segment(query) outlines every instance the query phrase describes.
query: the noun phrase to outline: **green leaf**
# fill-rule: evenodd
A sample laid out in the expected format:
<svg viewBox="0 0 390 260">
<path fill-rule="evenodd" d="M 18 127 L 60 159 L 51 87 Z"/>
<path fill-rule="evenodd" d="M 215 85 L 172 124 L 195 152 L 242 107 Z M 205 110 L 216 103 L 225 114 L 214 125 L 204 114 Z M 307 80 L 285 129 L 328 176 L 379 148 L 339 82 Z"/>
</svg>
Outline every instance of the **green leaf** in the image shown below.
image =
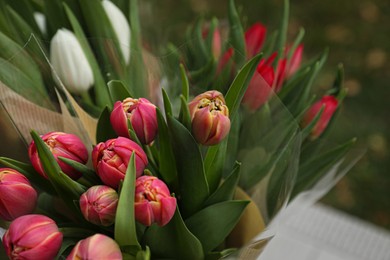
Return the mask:
<svg viewBox="0 0 390 260">
<path fill-rule="evenodd" d="M 214 192 L 220 183 L 223 171 L 226 157 L 227 144 L 228 140 L 227 138 L 217 145 L 212 146 L 208 148 L 204 161 L 206 177 L 209 185 L 210 192 Z"/>
<path fill-rule="evenodd" d="M 192 128 L 191 118 L 187 101 L 183 95 L 180 95 L 181 107 L 180 113 L 179 116 L 179 120 L 190 132 Z"/>
<path fill-rule="evenodd" d="M 189 131 L 179 122 L 171 116 L 169 114 L 167 119 L 171 137 L 172 143 L 176 161 L 176 168 L 177 166 L 181 203 L 181 207 L 184 216 L 189 216 L 199 210 L 209 195 L 209 187 L 205 176 L 202 156 L 197 143 L 196 142 Z"/>
<path fill-rule="evenodd" d="M 0 157 L 0 163 L 7 167 L 11 168 L 18 171 L 28 178 L 30 182 L 41 190 L 45 191 L 53 195 L 57 193 L 56 192 L 49 181 L 41 176 L 38 172 L 36 172 L 32 165 L 21 162 L 8 158 L 4 157 Z"/>
<path fill-rule="evenodd" d="M 157 108 L 156 112 L 157 116 L 158 128 L 158 136 L 159 154 L 158 152 L 159 160 L 159 171 L 165 183 L 172 189 L 176 192 L 178 186 L 177 179 L 177 172 L 175 158 L 172 149 L 171 142 L 168 130 L 168 127 L 166 123 L 160 110 Z"/>
<path fill-rule="evenodd" d="M 284 54 L 284 50 L 286 42 L 288 25 L 289 15 L 289 0 L 284 0 L 282 19 L 280 20 L 282 21 L 280 27 L 277 42 L 277 47 L 278 55 L 274 62 L 275 62 L 276 65 L 278 61 Z"/>
<path fill-rule="evenodd" d="M 66 158 L 62 157 L 58 157 L 58 159 L 62 161 L 76 170 L 82 174 L 82 178 L 86 179 L 89 183 L 90 181 L 91 186 L 96 185 L 102 185 L 102 183 L 98 176 L 97 176 L 96 172 L 85 165 L 79 162 Z"/>
<path fill-rule="evenodd" d="M 215 260 L 224 259 L 230 255 L 236 252 L 237 252 L 238 249 L 236 248 L 229 248 L 222 251 L 216 252 L 212 252 L 208 253 L 205 257 L 205 260 Z"/>
<path fill-rule="evenodd" d="M 50 40 L 57 31 L 58 30 L 62 28 L 70 28 L 70 25 L 63 8 L 62 1 L 61 1 L 44 0 L 44 4 L 43 5 L 44 9 L 44 13 L 47 20 L 48 37 Z"/>
<path fill-rule="evenodd" d="M 203 253 L 202 246 L 198 239 L 188 230 L 181 216 L 178 207 L 173 217 L 169 223 L 162 227 L 155 224 L 151 226 L 147 229 L 143 238 L 143 243 L 149 246 L 153 255 L 153 258 L 190 259 L 203 259 Z"/>
<path fill-rule="evenodd" d="M 204 209 L 198 212 L 186 220 L 185 222 L 189 230 L 201 241 L 204 252 L 209 252 L 221 244 L 237 223 L 249 201 L 227 201 L 221 203 L 215 204 Z"/>
<path fill-rule="evenodd" d="M 96 132 L 96 137 L 97 143 L 104 142 L 110 139 L 114 138 L 118 137 L 117 136 L 111 125 L 110 120 L 110 112 L 108 107 L 106 106 L 101 113 L 101 114 L 97 123 Z"/>
<path fill-rule="evenodd" d="M 239 180 L 240 166 L 242 165 L 239 163 L 237 161 L 231 173 L 216 191 L 212 194 L 210 196 L 205 202 L 205 206 L 210 206 L 210 205 L 226 201 L 232 200 Z"/>
<path fill-rule="evenodd" d="M 93 52 L 89 44 L 82 28 L 80 24 L 74 14 L 68 6 L 64 4 L 65 11 L 73 29 L 74 33 L 76 36 L 90 65 L 93 72 L 94 80 L 94 88 L 96 99 L 96 104 L 100 107 L 111 106 L 112 104 L 109 97 L 109 94 L 104 77 L 102 75 L 98 61 L 97 61 Z"/>
<path fill-rule="evenodd" d="M 330 150 L 310 160 L 306 161 L 300 166 L 296 182 L 293 193 L 295 195 L 304 190 L 308 188 L 312 185 L 323 176 L 323 174 L 327 171 L 345 156 L 349 150 L 356 142 L 356 138 L 354 138 L 349 141 Z"/>
<path fill-rule="evenodd" d="M 19 0 L 17 1 L 8 1 L 8 2 L 11 6 L 26 22 L 26 23 L 30 25 L 33 30 L 32 32 L 33 32 L 37 35 L 41 36 L 41 32 L 35 20 L 34 15 L 34 10 L 32 6 L 31 1 L 27 0 Z"/>
<path fill-rule="evenodd" d="M 122 101 L 127 98 L 132 97 L 132 96 L 122 81 L 118 80 L 112 80 L 108 82 L 108 88 L 110 95 L 112 103 L 114 103 L 117 101 Z"/>
<path fill-rule="evenodd" d="M 115 221 L 115 241 L 121 246 L 133 246 L 141 250 L 141 247 L 137 239 L 136 226 L 134 212 L 135 185 L 136 174 L 135 161 L 135 154 L 133 153 L 130 159 L 120 193 L 119 198 Z"/>
<path fill-rule="evenodd" d="M 186 71 L 183 64 L 181 62 L 180 67 L 181 76 L 182 84 L 182 94 L 186 102 L 189 98 L 189 86 L 188 77 L 187 79 Z"/>
<path fill-rule="evenodd" d="M 235 115 L 239 108 L 242 99 L 245 93 L 249 83 L 254 73 L 261 58 L 261 54 L 254 57 L 244 65 L 235 78 L 230 87 L 225 97 L 226 103 L 229 109 L 230 117 L 231 120 L 234 120 Z"/>
<path fill-rule="evenodd" d="M 166 118 L 169 115 L 173 115 L 172 109 L 172 105 L 170 101 L 169 97 L 164 88 L 162 88 L 162 92 L 164 107 Z"/>
<path fill-rule="evenodd" d="M 301 42 L 305 34 L 305 32 L 304 28 L 300 28 L 300 29 L 297 36 L 296 37 L 293 44 L 289 50 L 287 57 L 287 60 L 290 61 L 294 53 L 298 46 Z"/>
<path fill-rule="evenodd" d="M 234 0 L 229 0 L 228 15 L 230 29 L 229 34 L 229 40 L 232 45 L 234 49 L 234 59 L 236 63 L 239 67 L 243 64 L 244 64 L 246 57 L 246 46 L 244 37 L 244 33 L 240 20 L 239 16 L 234 3 Z"/>
</svg>

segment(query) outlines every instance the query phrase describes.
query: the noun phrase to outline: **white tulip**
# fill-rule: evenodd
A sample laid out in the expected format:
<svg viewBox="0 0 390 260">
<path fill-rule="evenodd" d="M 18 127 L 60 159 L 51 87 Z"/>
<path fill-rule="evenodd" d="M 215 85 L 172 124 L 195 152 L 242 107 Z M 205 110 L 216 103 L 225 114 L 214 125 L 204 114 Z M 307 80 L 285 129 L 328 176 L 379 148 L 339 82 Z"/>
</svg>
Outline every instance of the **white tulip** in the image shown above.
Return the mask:
<svg viewBox="0 0 390 260">
<path fill-rule="evenodd" d="M 92 70 L 79 42 L 74 34 L 70 31 L 66 29 L 61 29 L 56 32 L 50 44 L 50 59 L 54 70 L 69 92 L 76 94 L 81 94 L 87 92 L 90 87 L 94 84 L 94 79 Z M 57 83 L 58 80 L 53 72 L 53 77 Z"/>
<path fill-rule="evenodd" d="M 36 22 L 39 29 L 44 35 L 47 33 L 46 28 L 46 18 L 44 14 L 39 12 L 34 12 L 33 14 L 35 21 Z"/>
<path fill-rule="evenodd" d="M 108 17 L 118 39 L 122 54 L 125 60 L 126 64 L 128 64 L 130 59 L 130 42 L 131 36 L 130 27 L 125 16 L 119 8 L 109 0 L 103 0 L 102 3 L 104 9 Z"/>
</svg>

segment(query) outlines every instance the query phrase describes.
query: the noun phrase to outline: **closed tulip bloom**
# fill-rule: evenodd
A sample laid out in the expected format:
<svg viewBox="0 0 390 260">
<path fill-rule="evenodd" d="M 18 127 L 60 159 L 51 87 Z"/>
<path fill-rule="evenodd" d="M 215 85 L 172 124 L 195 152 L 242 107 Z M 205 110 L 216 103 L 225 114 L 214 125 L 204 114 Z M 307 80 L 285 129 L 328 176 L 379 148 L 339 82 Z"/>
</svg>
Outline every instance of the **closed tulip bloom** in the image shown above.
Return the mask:
<svg viewBox="0 0 390 260">
<path fill-rule="evenodd" d="M 146 154 L 138 144 L 127 138 L 119 137 L 118 138 L 99 143 L 94 148 L 92 152 L 92 160 L 94 168 L 104 184 L 113 188 L 117 189 L 120 181 L 124 179 L 130 158 L 133 152 L 135 153 L 136 174 L 138 178 L 143 172 L 148 162 Z"/>
<path fill-rule="evenodd" d="M 174 214 L 176 209 L 176 198 L 172 197 L 168 188 L 164 182 L 153 176 L 145 176 L 147 175 L 139 177 L 136 181 L 135 196 L 135 219 L 144 225 L 149 226 L 155 223 L 160 226 L 164 226 L 170 221 Z"/>
<path fill-rule="evenodd" d="M 126 18 L 122 12 L 115 4 L 108 0 L 103 0 L 102 3 L 104 9 L 110 22 L 113 29 L 118 39 L 120 48 L 126 64 L 128 64 L 130 60 L 130 45 L 131 33 L 129 24 Z"/>
<path fill-rule="evenodd" d="M 81 173 L 77 171 L 72 167 L 58 159 L 58 157 L 62 157 L 76 161 L 83 164 L 86 164 L 88 160 L 88 152 L 85 146 L 81 140 L 75 135 L 62 132 L 50 132 L 40 137 L 47 145 L 61 168 L 61 170 L 71 178 L 76 180 L 81 177 Z M 47 176 L 44 171 L 43 166 L 39 158 L 36 146 L 33 140 L 29 147 L 29 154 L 30 160 L 35 170 L 44 177 L 47 178 Z"/>
<path fill-rule="evenodd" d="M 197 142 L 208 146 L 218 144 L 228 135 L 230 128 L 229 110 L 225 103 L 225 99 L 221 93 L 217 91 L 208 91 L 197 96 L 188 104 L 192 122 L 192 132 Z"/>
<path fill-rule="evenodd" d="M 32 213 L 35 208 L 37 201 L 37 194 L 36 190 L 32 187 L 30 183 L 26 177 L 17 171 L 10 168 L 0 168 L 0 218 L 7 221 L 11 221 L 20 216 Z"/>
<path fill-rule="evenodd" d="M 267 30 L 265 26 L 260 23 L 256 23 L 246 30 L 245 35 L 245 40 L 247 53 L 247 57 L 248 59 L 253 57 L 260 52 L 261 49 L 265 41 L 266 35 Z"/>
<path fill-rule="evenodd" d="M 9 258 L 15 260 L 19 259 L 32 260 L 38 259 L 43 260 L 51 260 L 55 258 L 61 246 L 63 236 L 56 224 L 53 220 L 45 216 L 31 214 L 33 215 L 25 215 L 16 219 L 11 223 L 9 228 L 4 235 L 3 240 L 3 244 L 5 248 L 5 251 Z"/>
<path fill-rule="evenodd" d="M 122 256 L 121 251 L 117 243 L 111 238 L 107 236 L 100 234 L 96 234 L 78 242 L 71 252 L 67 257 L 66 260 L 83 260 L 98 259 L 121 260 Z"/>
<path fill-rule="evenodd" d="M 333 115 L 337 109 L 338 105 L 338 101 L 334 96 L 328 95 L 323 97 L 318 101 L 308 110 L 303 118 L 302 123 L 303 127 L 307 126 L 316 116 L 321 110 L 323 107 L 323 111 L 319 119 L 316 124 L 312 130 L 311 134 L 311 138 L 314 139 L 321 135 L 328 125 Z"/>
<path fill-rule="evenodd" d="M 68 91 L 74 94 L 81 94 L 87 92 L 94 83 L 93 73 L 90 65 L 83 51 L 81 46 L 76 37 L 72 32 L 66 29 L 59 29 L 51 40 L 50 49 L 50 60 L 52 65 L 60 80 L 64 84 Z M 54 75 L 54 80 L 58 80 Z"/>
<path fill-rule="evenodd" d="M 118 196 L 117 192 L 113 189 L 107 186 L 101 185 L 97 186 L 94 186 L 90 188 L 84 193 L 81 195 L 79 203 L 81 211 L 85 219 L 92 223 L 97 225 L 108 226 L 114 223 L 115 217 L 118 201 Z"/>
<path fill-rule="evenodd" d="M 303 49 L 304 48 L 302 44 L 300 44 L 295 50 L 291 57 L 291 58 L 287 63 L 286 74 L 286 78 L 290 78 L 300 67 L 302 61 Z"/>
<path fill-rule="evenodd" d="M 111 124 L 116 133 L 120 136 L 126 137 L 130 138 L 128 129 L 127 120 L 129 119 L 132 126 L 137 136 L 141 143 L 146 144 L 150 144 L 155 138 L 157 134 L 158 126 L 156 112 L 156 106 L 146 99 L 144 98 L 135 99 L 131 98 L 127 98 L 122 101 L 117 101 L 114 105 L 113 111 L 111 113 L 110 118 Z"/>
</svg>

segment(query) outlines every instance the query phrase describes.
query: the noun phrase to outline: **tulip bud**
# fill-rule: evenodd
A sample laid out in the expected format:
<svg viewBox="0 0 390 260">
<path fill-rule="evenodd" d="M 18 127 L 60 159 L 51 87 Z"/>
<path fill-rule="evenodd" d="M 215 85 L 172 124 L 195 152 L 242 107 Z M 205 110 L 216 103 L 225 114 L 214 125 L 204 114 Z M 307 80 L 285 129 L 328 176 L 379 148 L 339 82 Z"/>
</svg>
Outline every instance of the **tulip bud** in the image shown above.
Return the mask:
<svg viewBox="0 0 390 260">
<path fill-rule="evenodd" d="M 302 123 L 303 127 L 307 126 L 316 116 L 321 110 L 323 107 L 323 111 L 319 119 L 316 124 L 312 130 L 311 134 L 311 138 L 314 139 L 320 136 L 326 128 L 334 113 L 337 109 L 338 105 L 338 100 L 333 96 L 328 95 L 323 97 L 318 101 L 308 110 L 303 118 Z"/>
<path fill-rule="evenodd" d="M 6 253 L 10 259 L 30 259 L 51 260 L 55 258 L 61 246 L 63 236 L 61 232 L 59 232 L 57 225 L 53 220 L 45 216 L 31 214 L 33 215 L 25 215 L 16 219 L 11 223 L 9 228 L 4 235 L 3 239 L 3 243 Z"/>
<path fill-rule="evenodd" d="M 50 132 L 40 137 L 46 144 L 49 148 L 63 172 L 73 179 L 78 179 L 82 175 L 72 167 L 58 159 L 58 157 L 62 157 L 76 161 L 83 164 L 86 164 L 88 160 L 88 152 L 85 146 L 82 142 L 76 135 L 59 132 Z M 43 166 L 38 155 L 37 149 L 33 140 L 29 147 L 29 154 L 30 160 L 35 170 L 44 177 L 47 178 L 47 174 L 44 172 Z"/>
<path fill-rule="evenodd" d="M 0 168 L 0 218 L 1 218 L 7 221 L 10 221 L 20 216 L 28 214 L 32 212 L 35 208 L 37 201 L 37 193 L 30 183 L 26 177 L 17 171 L 9 168 Z"/>
<path fill-rule="evenodd" d="M 111 139 L 105 142 L 101 142 L 95 146 L 92 152 L 92 160 L 94 168 L 103 183 L 115 189 L 118 188 L 119 182 L 124 179 L 130 158 L 133 152 L 135 153 L 136 176 L 139 177 L 143 172 L 148 162 L 146 154 L 138 144 L 129 139 L 123 137 L 119 137 L 116 139 Z"/>
<path fill-rule="evenodd" d="M 120 48 L 126 64 L 128 64 L 130 60 L 130 40 L 131 38 L 130 27 L 126 18 L 120 9 L 112 2 L 107 0 L 102 0 L 102 4 L 105 11 L 118 40 Z"/>
<path fill-rule="evenodd" d="M 247 54 L 247 58 L 251 58 L 255 56 L 258 52 L 259 53 L 265 41 L 266 36 L 266 32 L 267 30 L 265 26 L 260 23 L 254 23 L 245 33 L 245 39 Z"/>
<path fill-rule="evenodd" d="M 117 101 L 114 105 L 114 107 L 110 117 L 111 124 L 116 133 L 120 136 L 126 137 L 130 138 L 127 123 L 128 118 L 137 136 L 141 143 L 146 144 L 150 144 L 155 138 L 157 133 L 158 127 L 156 112 L 156 106 L 151 103 L 151 102 L 144 98 L 135 99 L 131 98 L 127 98 L 122 101 Z"/>
<path fill-rule="evenodd" d="M 96 234 L 78 242 L 71 252 L 67 257 L 66 260 L 79 260 L 100 259 L 121 260 L 122 256 L 121 251 L 117 243 L 111 238 L 107 236 L 100 234 Z"/>
<path fill-rule="evenodd" d="M 164 226 L 170 221 L 174 214 L 176 209 L 176 198 L 172 197 L 168 188 L 164 182 L 153 176 L 145 176 L 140 177 L 136 179 L 135 198 L 135 219 L 144 225 L 149 226 L 156 222 L 160 226 Z"/>
<path fill-rule="evenodd" d="M 72 32 L 66 29 L 60 29 L 54 36 L 50 45 L 50 60 L 52 65 L 60 80 L 64 84 L 68 91 L 74 94 L 81 94 L 87 92 L 88 90 L 94 83 L 93 73 L 90 65 L 83 51 L 81 46 L 76 37 Z M 53 75 L 55 82 L 58 79 Z"/>
<path fill-rule="evenodd" d="M 291 58 L 288 62 L 288 64 L 286 70 L 286 78 L 290 78 L 299 68 L 301 64 L 303 51 L 303 46 L 301 43 L 295 50 L 291 57 Z"/>
<path fill-rule="evenodd" d="M 192 132 L 197 142 L 208 146 L 220 143 L 227 135 L 230 129 L 229 110 L 225 103 L 225 99 L 221 93 L 217 91 L 208 91 L 197 96 L 189 103 L 189 107 L 192 123 Z"/>
<path fill-rule="evenodd" d="M 81 195 L 79 203 L 82 213 L 85 219 L 92 223 L 97 225 L 108 226 L 114 223 L 115 219 L 116 210 L 118 202 L 118 196 L 117 192 L 113 189 L 107 186 L 100 185 L 98 186 L 94 186 L 90 188 L 84 193 Z"/>
</svg>

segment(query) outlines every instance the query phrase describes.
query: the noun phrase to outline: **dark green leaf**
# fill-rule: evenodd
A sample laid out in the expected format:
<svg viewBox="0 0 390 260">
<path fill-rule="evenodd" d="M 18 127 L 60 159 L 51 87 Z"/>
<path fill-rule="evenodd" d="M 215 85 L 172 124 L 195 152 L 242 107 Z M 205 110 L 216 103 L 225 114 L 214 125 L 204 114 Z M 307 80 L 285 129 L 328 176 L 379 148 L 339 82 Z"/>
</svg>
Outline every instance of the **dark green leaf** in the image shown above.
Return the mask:
<svg viewBox="0 0 390 260">
<path fill-rule="evenodd" d="M 212 146 L 208 148 L 204 161 L 206 177 L 209 185 L 210 192 L 214 192 L 220 183 L 224 167 L 226 156 L 227 143 L 228 139 L 227 138 L 217 145 Z"/>
<path fill-rule="evenodd" d="M 182 84 L 182 94 L 186 102 L 189 98 L 189 86 L 188 77 L 187 79 L 186 71 L 183 64 L 181 62 L 180 67 L 181 76 Z"/>
<path fill-rule="evenodd" d="M 244 64 L 246 57 L 246 48 L 244 36 L 244 32 L 241 24 L 240 19 L 235 6 L 234 1 L 235 0 L 229 0 L 228 14 L 229 24 L 230 25 L 229 40 L 232 45 L 234 49 L 234 59 L 236 63 L 239 67 L 243 64 Z"/>
<path fill-rule="evenodd" d="M 186 220 L 185 223 L 190 231 L 201 241 L 204 252 L 209 252 L 218 246 L 222 242 L 235 226 L 237 223 L 249 201 L 227 201 L 221 203 L 215 204 L 204 209 L 198 212 Z"/>
<path fill-rule="evenodd" d="M 106 106 L 101 113 L 101 114 L 98 121 L 96 129 L 96 137 L 97 143 L 104 142 L 110 139 L 114 138 L 118 137 L 117 136 L 111 125 L 110 120 L 110 112 L 108 107 Z"/>
<path fill-rule="evenodd" d="M 232 200 L 239 180 L 240 165 L 242 165 L 236 161 L 236 165 L 234 166 L 233 170 L 230 175 L 226 178 L 218 189 L 212 194 L 210 196 L 205 202 L 205 206 L 210 206 L 210 205 L 226 201 Z"/>
<path fill-rule="evenodd" d="M 135 184 L 136 175 L 135 160 L 135 154 L 133 153 L 130 159 L 120 193 L 119 198 L 115 221 L 115 239 L 119 246 L 132 246 L 136 247 L 140 250 L 141 248 L 138 242 L 137 237 L 134 210 Z"/>
<path fill-rule="evenodd" d="M 166 92 L 164 88 L 162 88 L 162 93 L 164 104 L 165 115 L 167 116 L 170 115 L 172 116 L 173 115 L 172 112 L 172 105 L 169 99 L 169 97 Z"/>
<path fill-rule="evenodd" d="M 180 95 L 181 107 L 179 118 L 179 120 L 190 132 L 192 127 L 191 118 L 187 101 L 183 95 Z"/>
<path fill-rule="evenodd" d="M 278 61 L 284 54 L 284 50 L 286 42 L 288 25 L 289 15 L 289 0 L 284 0 L 283 11 L 280 28 L 279 31 L 277 43 L 277 47 L 278 55 L 277 59 L 275 59 L 275 63 L 276 65 Z"/>
<path fill-rule="evenodd" d="M 132 97 L 132 96 L 122 81 L 118 80 L 112 80 L 108 82 L 108 89 L 110 94 L 111 100 L 113 104 L 117 101 L 122 101 L 127 98 Z"/>
<path fill-rule="evenodd" d="M 58 159 L 62 161 L 76 170 L 82 174 L 82 178 L 86 179 L 91 185 L 91 186 L 96 185 L 101 185 L 102 183 L 98 176 L 97 176 L 96 172 L 85 165 L 76 161 L 66 158 L 62 157 L 58 157 Z"/>
<path fill-rule="evenodd" d="M 205 176 L 202 156 L 197 143 L 196 142 L 189 131 L 179 122 L 171 116 L 169 114 L 167 119 L 172 141 L 174 154 L 175 154 L 178 177 L 180 188 L 181 207 L 184 216 L 189 216 L 199 210 L 209 195 L 209 187 Z"/>
<path fill-rule="evenodd" d="M 202 246 L 198 239 L 188 230 L 181 216 L 178 207 L 173 217 L 169 223 L 162 227 L 155 224 L 149 227 L 146 231 L 143 240 L 144 244 L 148 245 L 150 248 L 154 258 L 189 259 L 203 259 L 203 253 Z"/>
</svg>

